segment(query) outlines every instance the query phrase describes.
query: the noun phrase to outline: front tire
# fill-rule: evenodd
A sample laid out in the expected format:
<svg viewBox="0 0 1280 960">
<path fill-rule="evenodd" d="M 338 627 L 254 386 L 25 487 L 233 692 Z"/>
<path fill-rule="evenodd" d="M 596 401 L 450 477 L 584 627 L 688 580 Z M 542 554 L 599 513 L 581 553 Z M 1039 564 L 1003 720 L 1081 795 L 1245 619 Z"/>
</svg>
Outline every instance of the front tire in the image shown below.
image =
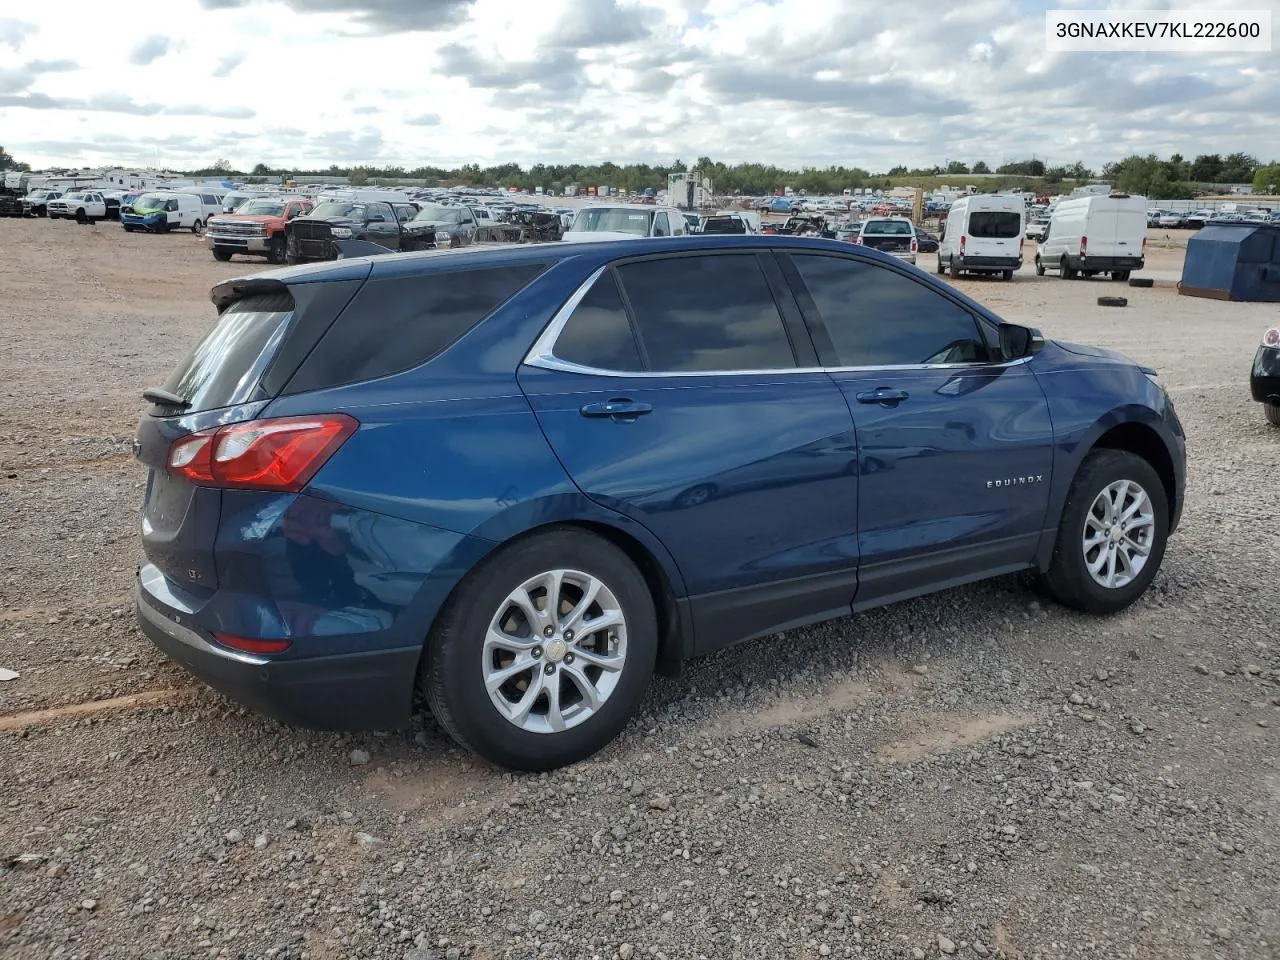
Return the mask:
<svg viewBox="0 0 1280 960">
<path fill-rule="evenodd" d="M 233 251 L 229 248 L 216 246 L 212 248 L 212 254 L 214 259 L 219 262 L 227 262 L 231 260 Z"/>
<path fill-rule="evenodd" d="M 268 262 L 272 264 L 283 265 L 286 261 L 286 240 L 283 234 L 278 233 L 269 240 L 267 255 Z"/>
<path fill-rule="evenodd" d="M 1161 564 L 1168 536 L 1169 510 L 1164 484 L 1150 463 L 1129 451 L 1102 449 L 1091 452 L 1082 463 L 1071 486 L 1063 512 L 1050 565 L 1040 580 L 1051 596 L 1068 607 L 1100 615 L 1113 614 L 1131 605 L 1149 587 Z"/>
<path fill-rule="evenodd" d="M 1037 276 L 1044 276 L 1046 272 L 1046 269 L 1038 253 L 1035 260 L 1035 271 Z"/>
<path fill-rule="evenodd" d="M 608 541 L 581 530 L 560 527 L 519 541 L 489 556 L 464 579 L 442 611 L 428 639 L 419 682 L 436 719 L 455 741 L 499 766 L 528 771 L 548 770 L 588 758 L 616 738 L 642 700 L 653 673 L 658 644 L 657 617 L 646 581 L 624 553 Z"/>
<path fill-rule="evenodd" d="M 1280 401 L 1268 401 L 1263 404 L 1265 417 L 1270 424 L 1274 426 L 1280 427 Z"/>
</svg>

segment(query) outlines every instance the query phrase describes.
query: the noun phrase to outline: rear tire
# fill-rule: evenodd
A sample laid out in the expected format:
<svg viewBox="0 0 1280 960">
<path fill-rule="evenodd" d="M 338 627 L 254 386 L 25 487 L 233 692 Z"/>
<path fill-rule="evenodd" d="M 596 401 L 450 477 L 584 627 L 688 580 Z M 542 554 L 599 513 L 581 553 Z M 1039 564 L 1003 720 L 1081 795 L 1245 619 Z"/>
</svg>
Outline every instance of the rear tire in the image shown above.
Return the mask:
<svg viewBox="0 0 1280 960">
<path fill-rule="evenodd" d="M 1067 257 L 1063 256 L 1060 262 L 1060 277 L 1063 279 L 1074 279 L 1076 276 L 1076 270 L 1068 265 Z"/>
<path fill-rule="evenodd" d="M 1264 414 L 1268 422 L 1274 426 L 1280 427 L 1280 401 L 1268 401 L 1264 403 Z"/>
<path fill-rule="evenodd" d="M 1014 275 L 1014 271 L 1010 269 L 1002 271 L 1002 277 L 1003 281 L 1008 282 L 1012 282 Z"/>
<path fill-rule="evenodd" d="M 191 225 L 190 229 L 193 234 L 199 235 L 203 228 L 202 222 L 197 218 Z"/>
<path fill-rule="evenodd" d="M 1086 456 L 1073 480 L 1061 518 L 1051 563 L 1040 579 L 1047 592 L 1062 604 L 1085 612 L 1102 615 L 1115 613 L 1131 605 L 1147 588 L 1159 570 L 1168 536 L 1169 512 L 1164 484 L 1150 463 L 1135 454 L 1123 450 L 1098 449 Z M 1129 568 L 1130 577 L 1122 583 L 1124 561 L 1119 555 L 1131 545 L 1146 549 L 1146 555 L 1133 551 L 1142 560 L 1140 569 Z M 1116 585 L 1107 586 L 1090 572 L 1090 564 L 1097 565 L 1101 561 L 1100 575 L 1104 580 L 1109 569 L 1117 576 Z M 1113 534 L 1117 509 L 1122 519 L 1130 509 L 1134 511 L 1122 533 Z M 1118 505 L 1109 512 L 1103 501 L 1110 501 L 1118 496 Z M 1145 498 L 1145 508 L 1139 504 L 1138 492 Z M 1092 547 L 1085 549 L 1089 538 L 1096 541 Z M 1115 560 L 1107 558 L 1114 545 Z"/>
<path fill-rule="evenodd" d="M 231 260 L 233 253 L 231 249 L 224 247 L 218 247 L 216 246 L 212 248 L 212 254 L 215 260 L 219 262 L 227 262 Z"/>
<path fill-rule="evenodd" d="M 1116 271 L 1112 273 L 1112 279 L 1121 282 L 1127 282 L 1130 277 L 1130 270 L 1123 270 L 1121 271 Z"/>
<path fill-rule="evenodd" d="M 1037 276 L 1044 276 L 1046 272 L 1046 269 L 1038 253 L 1035 260 L 1035 271 Z"/>
<path fill-rule="evenodd" d="M 945 272 L 945 266 L 940 256 L 939 256 L 937 261 L 936 268 L 936 273 L 942 276 Z"/>
<path fill-rule="evenodd" d="M 596 753 L 620 733 L 645 695 L 656 661 L 659 631 L 653 600 L 644 578 L 624 553 L 608 541 L 581 530 L 559 527 L 498 549 L 466 576 L 440 614 L 428 640 L 418 679 L 434 716 L 455 741 L 496 764 L 517 770 L 542 771 L 580 761 Z M 600 614 L 615 610 L 616 625 L 571 636 L 564 628 L 581 596 L 577 573 L 599 584 Z M 547 603 L 546 590 L 535 584 L 542 575 L 558 571 L 565 575 L 550 618 L 530 621 L 525 608 L 539 618 Z M 513 674 L 490 694 L 495 679 L 523 659 L 529 666 Z M 599 699 L 592 709 L 575 675 L 585 676 Z M 525 705 L 523 700 L 536 682 L 541 690 Z M 592 661 L 615 663 L 619 669 L 604 670 Z M 493 636 L 509 638 L 511 645 L 489 642 Z M 552 682 L 557 705 L 565 711 L 552 710 Z M 511 599 L 517 595 L 529 602 L 523 606 Z M 534 645 L 545 636 L 546 648 Z"/>
<path fill-rule="evenodd" d="M 958 279 L 960 276 L 960 270 L 957 264 L 954 256 L 949 260 L 948 267 L 948 271 L 950 279 Z"/>
</svg>

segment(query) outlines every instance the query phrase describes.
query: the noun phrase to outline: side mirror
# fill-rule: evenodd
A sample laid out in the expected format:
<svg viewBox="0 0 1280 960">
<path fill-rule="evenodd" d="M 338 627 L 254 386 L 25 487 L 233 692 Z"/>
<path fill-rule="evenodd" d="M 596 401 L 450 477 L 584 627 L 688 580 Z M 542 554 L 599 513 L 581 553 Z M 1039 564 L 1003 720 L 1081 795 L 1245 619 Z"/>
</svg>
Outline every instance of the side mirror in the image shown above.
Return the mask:
<svg viewBox="0 0 1280 960">
<path fill-rule="evenodd" d="M 999 326 L 999 342 L 1002 359 L 1008 361 L 1020 359 L 1037 354 L 1043 346 L 1044 341 L 1040 332 L 1036 329 L 1005 322 Z"/>
</svg>

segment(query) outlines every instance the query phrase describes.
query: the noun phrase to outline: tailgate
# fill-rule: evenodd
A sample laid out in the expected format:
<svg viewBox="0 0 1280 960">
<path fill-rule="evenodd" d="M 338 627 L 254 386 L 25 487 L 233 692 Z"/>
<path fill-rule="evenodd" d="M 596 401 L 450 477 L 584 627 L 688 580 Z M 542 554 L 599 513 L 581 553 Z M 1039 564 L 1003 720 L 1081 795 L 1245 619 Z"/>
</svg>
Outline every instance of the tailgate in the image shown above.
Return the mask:
<svg viewBox="0 0 1280 960">
<path fill-rule="evenodd" d="M 894 236 L 862 236 L 862 244 L 887 253 L 904 252 L 910 252 L 912 236 L 908 235 Z"/>
</svg>

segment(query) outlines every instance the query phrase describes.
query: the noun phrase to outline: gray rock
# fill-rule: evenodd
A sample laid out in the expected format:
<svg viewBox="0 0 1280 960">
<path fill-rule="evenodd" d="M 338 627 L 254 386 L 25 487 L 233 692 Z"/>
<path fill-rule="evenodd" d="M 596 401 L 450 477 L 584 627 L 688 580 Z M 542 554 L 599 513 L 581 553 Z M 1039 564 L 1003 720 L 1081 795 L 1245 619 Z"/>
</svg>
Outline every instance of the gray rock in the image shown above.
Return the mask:
<svg viewBox="0 0 1280 960">
<path fill-rule="evenodd" d="M 352 766 L 358 766 L 367 765 L 371 760 L 371 755 L 368 751 L 361 749 L 353 749 L 349 755 L 349 760 Z"/>
<path fill-rule="evenodd" d="M 955 953 L 957 948 L 955 943 L 946 936 L 939 934 L 937 938 L 937 944 L 938 948 L 943 954 L 950 955 Z"/>
<path fill-rule="evenodd" d="M 224 839 L 231 844 L 238 844 L 244 840 L 244 835 L 239 829 L 233 829 L 224 834 Z"/>
</svg>

